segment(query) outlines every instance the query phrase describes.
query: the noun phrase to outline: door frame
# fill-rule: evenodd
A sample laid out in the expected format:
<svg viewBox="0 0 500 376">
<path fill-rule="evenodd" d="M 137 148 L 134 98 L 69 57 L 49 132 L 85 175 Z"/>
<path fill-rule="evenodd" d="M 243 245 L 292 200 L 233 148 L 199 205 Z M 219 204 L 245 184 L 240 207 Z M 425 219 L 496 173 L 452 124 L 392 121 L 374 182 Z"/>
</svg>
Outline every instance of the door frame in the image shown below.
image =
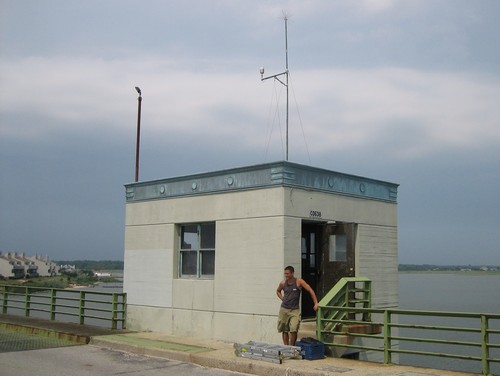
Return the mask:
<svg viewBox="0 0 500 376">
<path fill-rule="evenodd" d="M 318 222 L 303 220 L 301 228 L 301 255 L 302 277 L 311 287 L 315 292 L 319 301 L 342 277 L 355 277 L 355 254 L 357 230 L 357 224 L 345 222 Z M 313 303 L 308 293 L 302 293 L 301 313 L 303 318 L 314 317 Z M 342 251 L 338 248 L 345 244 L 345 257 L 342 256 Z"/>
</svg>

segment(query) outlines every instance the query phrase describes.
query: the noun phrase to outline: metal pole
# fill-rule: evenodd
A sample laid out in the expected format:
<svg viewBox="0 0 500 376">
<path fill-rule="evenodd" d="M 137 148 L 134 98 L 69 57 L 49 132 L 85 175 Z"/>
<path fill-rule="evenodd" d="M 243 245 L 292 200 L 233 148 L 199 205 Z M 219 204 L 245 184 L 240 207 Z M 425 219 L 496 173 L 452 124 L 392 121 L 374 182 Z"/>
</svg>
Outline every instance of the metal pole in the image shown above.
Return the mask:
<svg viewBox="0 0 500 376">
<path fill-rule="evenodd" d="M 384 341 L 384 345 L 383 349 L 384 351 L 384 364 L 392 364 L 392 354 L 391 350 L 392 346 L 391 339 L 391 314 L 389 310 L 385 310 L 384 313 L 384 324 L 383 331 Z"/>
<path fill-rule="evenodd" d="M 261 81 L 273 78 L 279 82 L 286 87 L 286 161 L 288 161 L 288 140 L 289 106 L 289 82 L 288 59 L 288 53 L 287 30 L 287 18 L 285 15 L 284 19 L 285 23 L 285 40 L 286 62 L 286 68 L 284 72 L 269 76 L 264 77 L 264 67 L 260 67 Z M 278 77 L 283 75 L 286 76 L 285 80 L 282 80 Z"/>
<path fill-rule="evenodd" d="M 288 53 L 287 32 L 287 17 L 284 18 L 285 24 L 285 40 L 286 62 L 286 71 L 285 69 L 286 75 L 286 128 L 286 161 L 288 161 L 288 143 L 289 111 L 289 81 L 288 60 Z"/>
<path fill-rule="evenodd" d="M 482 339 L 481 343 L 482 353 L 482 369 L 483 375 L 490 375 L 490 365 L 489 361 L 490 357 L 489 346 L 489 342 L 488 321 L 488 317 L 483 314 L 481 317 L 481 335 Z"/>
<path fill-rule="evenodd" d="M 137 126 L 136 147 L 136 153 L 135 174 L 135 182 L 138 182 L 139 176 L 139 161 L 140 139 L 140 128 L 141 114 L 141 110 L 142 96 L 140 91 L 141 90 L 136 87 L 136 91 L 137 90 L 139 94 L 138 101 L 138 105 Z"/>
</svg>

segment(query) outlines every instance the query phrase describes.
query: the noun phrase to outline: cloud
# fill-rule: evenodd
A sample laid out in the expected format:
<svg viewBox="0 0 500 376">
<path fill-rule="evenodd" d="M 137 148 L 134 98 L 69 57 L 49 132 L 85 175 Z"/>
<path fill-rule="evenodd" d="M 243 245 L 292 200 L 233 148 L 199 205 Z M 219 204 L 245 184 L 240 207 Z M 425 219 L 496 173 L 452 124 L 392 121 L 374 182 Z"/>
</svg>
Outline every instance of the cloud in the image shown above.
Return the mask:
<svg viewBox="0 0 500 376">
<path fill-rule="evenodd" d="M 310 120 L 312 131 L 306 126 L 306 134 L 312 134 L 312 139 L 317 148 L 324 149 L 332 147 L 346 149 L 357 147 L 363 148 L 375 144 L 381 147 L 388 147 L 392 154 L 401 157 L 417 157 L 446 148 L 459 149 L 477 149 L 500 141 L 500 130 L 498 126 L 500 111 L 495 104 L 500 98 L 500 81 L 494 77 L 487 77 L 463 73 L 426 72 L 396 68 L 380 69 L 305 71 L 296 84 L 299 97 L 306 99 L 301 118 Z M 408 143 L 390 143 L 391 139 L 403 140 L 406 131 L 413 145 L 408 149 Z"/>
<path fill-rule="evenodd" d="M 395 0 L 363 0 L 354 2 L 354 6 L 363 11 L 371 13 L 378 13 L 386 11 L 396 6 L 398 2 Z"/>
<path fill-rule="evenodd" d="M 84 127 L 88 131 L 98 131 L 103 124 L 117 130 L 134 129 L 137 107 L 134 86 L 141 86 L 143 93 L 143 124 L 145 131 L 159 135 L 175 133 L 192 137 L 220 139 L 220 135 L 240 137 L 242 143 L 254 144 L 259 139 L 264 146 L 263 134 L 269 134 L 271 128 L 277 129 L 278 117 L 268 117 L 273 93 L 283 88 L 268 81 L 261 83 L 257 72 L 245 69 L 225 73 L 225 69 L 205 71 L 183 66 L 182 61 L 170 61 L 155 56 L 140 60 L 118 60 L 54 58 L 32 58 L 0 62 L 1 79 L 5 89 L 0 96 L 2 113 L 29 113 L 54 119 L 50 127 L 64 127 L 65 132 L 74 127 Z M 378 148 L 394 157 L 414 158 L 448 148 L 476 150 L 488 145 L 500 143 L 500 108 L 500 80 L 496 77 L 460 72 L 428 72 L 401 68 L 341 69 L 296 71 L 291 78 L 293 93 L 291 101 L 297 101 L 298 115 L 292 102 L 290 108 L 290 136 L 302 139 L 304 133 L 308 143 L 319 152 L 333 148 L 338 150 Z M 3 137 L 43 137 L 47 130 L 30 121 L 18 124 L 1 122 Z M 280 94 L 279 105 L 281 127 L 284 121 L 284 94 Z"/>
<path fill-rule="evenodd" d="M 0 57 L 0 161 L 4 182 L 1 186 L 2 207 L 0 220 L 2 247 L 49 252 L 52 256 L 73 253 L 98 258 L 107 252 L 121 257 L 123 246 L 123 184 L 133 179 L 137 106 L 136 85 L 142 88 L 141 181 L 284 159 L 285 94 L 283 85 L 271 80 L 260 82 L 259 67 L 264 65 L 268 74 L 284 71 L 283 10 L 291 17 L 288 24 L 291 78 L 290 107 L 290 161 L 401 183 L 399 200 L 401 260 L 421 261 L 477 258 L 471 252 L 480 236 L 483 257 L 495 261 L 494 252 L 498 250 L 498 189 L 500 94 L 499 62 L 498 2 L 368 1 L 345 2 L 316 0 L 263 2 L 222 0 L 209 3 L 198 0 L 176 2 L 94 1 L 88 2 L 55 2 L 42 6 L 28 2 L 9 2 L 0 17 L 2 51 Z M 428 242 L 422 251 L 422 239 Z"/>
</svg>

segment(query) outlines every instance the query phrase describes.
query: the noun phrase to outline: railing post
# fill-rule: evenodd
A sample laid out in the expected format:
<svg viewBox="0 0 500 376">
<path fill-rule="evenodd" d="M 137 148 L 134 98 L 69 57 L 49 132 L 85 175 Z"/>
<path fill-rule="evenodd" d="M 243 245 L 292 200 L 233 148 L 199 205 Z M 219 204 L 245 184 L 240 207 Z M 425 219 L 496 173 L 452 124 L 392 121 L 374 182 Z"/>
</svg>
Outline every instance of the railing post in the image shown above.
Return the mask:
<svg viewBox="0 0 500 376">
<path fill-rule="evenodd" d="M 112 298 L 112 329 L 117 329 L 117 293 L 113 293 Z"/>
<path fill-rule="evenodd" d="M 82 325 L 84 324 L 85 318 L 85 293 L 82 289 L 80 292 L 79 307 L 79 324 Z"/>
<path fill-rule="evenodd" d="M 8 286 L 3 286 L 3 295 L 2 312 L 3 314 L 7 314 L 8 301 L 8 297 L 9 293 L 8 290 Z"/>
<path fill-rule="evenodd" d="M 56 299 L 57 299 L 56 295 L 56 291 L 55 289 L 51 289 L 51 295 L 50 314 L 50 319 L 54 321 L 56 317 Z"/>
<path fill-rule="evenodd" d="M 351 282 L 348 282 L 347 284 L 346 282 L 345 289 L 344 306 L 347 307 L 349 307 L 350 298 L 349 293 L 350 295 L 350 287 L 349 283 Z"/>
<path fill-rule="evenodd" d="M 366 308 L 371 308 L 371 297 L 372 299 L 371 292 L 371 281 L 364 281 L 363 285 L 364 285 L 363 289 L 367 291 L 364 294 L 364 299 L 367 301 L 362 305 Z M 363 320 L 366 321 L 371 321 L 371 314 L 372 313 L 368 312 L 363 314 Z"/>
<path fill-rule="evenodd" d="M 122 329 L 126 329 L 127 310 L 127 295 L 122 293 L 122 312 L 123 310 L 122 317 Z"/>
<path fill-rule="evenodd" d="M 384 324 L 383 328 L 384 338 L 384 364 L 391 364 L 392 362 L 391 343 L 391 315 L 389 310 L 385 310 L 384 313 Z"/>
<path fill-rule="evenodd" d="M 489 359 L 490 355 L 489 354 L 489 340 L 488 323 L 488 319 L 486 315 L 481 315 L 481 335 L 482 341 L 481 345 L 482 351 L 482 375 L 490 375 Z"/>
<path fill-rule="evenodd" d="M 30 313 L 30 307 L 31 295 L 31 291 L 30 287 L 26 287 L 25 290 L 25 317 L 29 317 Z"/>
<path fill-rule="evenodd" d="M 323 317 L 323 310 L 321 306 L 318 306 L 318 308 L 316 318 L 316 338 L 321 342 L 323 342 L 323 335 L 322 331 L 323 331 L 321 318 Z"/>
</svg>

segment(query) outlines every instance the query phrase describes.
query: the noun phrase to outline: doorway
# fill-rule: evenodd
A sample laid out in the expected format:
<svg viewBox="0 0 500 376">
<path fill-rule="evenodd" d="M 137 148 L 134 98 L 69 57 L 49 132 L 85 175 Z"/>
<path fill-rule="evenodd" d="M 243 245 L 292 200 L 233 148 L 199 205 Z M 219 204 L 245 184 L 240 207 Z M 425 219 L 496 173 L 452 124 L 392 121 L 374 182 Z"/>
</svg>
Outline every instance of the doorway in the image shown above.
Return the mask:
<svg viewBox="0 0 500 376">
<path fill-rule="evenodd" d="M 355 266 L 355 251 L 356 225 L 353 223 L 337 222 L 333 223 L 325 223 L 309 222 L 303 221 L 302 226 L 301 243 L 302 277 L 311 287 L 315 292 L 319 301 L 341 278 L 354 276 Z M 301 313 L 303 318 L 308 318 L 315 317 L 315 313 L 313 307 L 313 301 L 308 293 L 303 293 Z"/>
</svg>

